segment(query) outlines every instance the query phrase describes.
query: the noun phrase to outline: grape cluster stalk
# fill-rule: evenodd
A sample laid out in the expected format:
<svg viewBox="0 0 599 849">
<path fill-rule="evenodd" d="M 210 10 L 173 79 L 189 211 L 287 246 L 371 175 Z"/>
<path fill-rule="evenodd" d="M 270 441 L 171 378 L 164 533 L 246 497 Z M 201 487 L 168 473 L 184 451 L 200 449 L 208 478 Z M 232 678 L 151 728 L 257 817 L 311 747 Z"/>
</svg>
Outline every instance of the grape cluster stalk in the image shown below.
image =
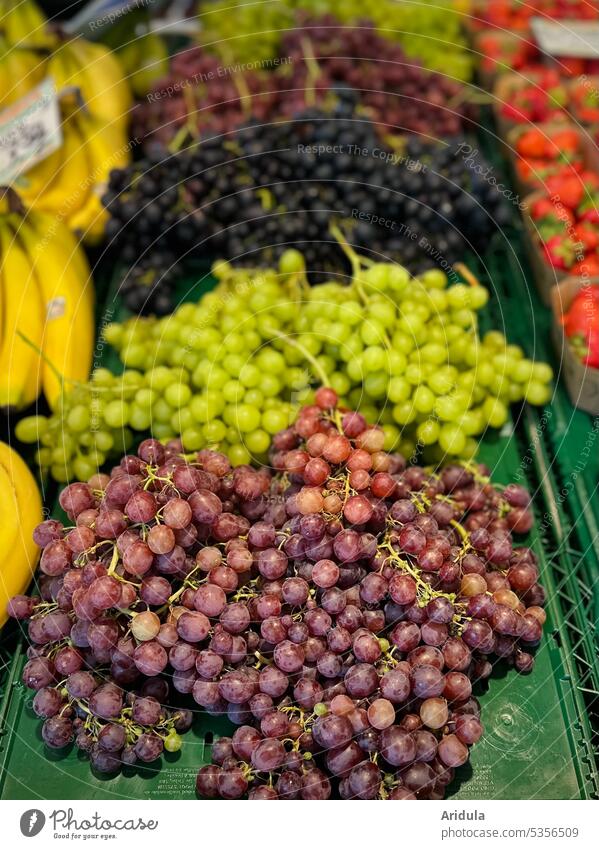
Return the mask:
<svg viewBox="0 0 599 849">
<path fill-rule="evenodd" d="M 232 466 L 224 454 L 206 449 L 184 456 L 180 442 L 145 441 L 110 473 L 66 486 L 59 500 L 72 525 L 46 519 L 34 532 L 41 551 L 39 597 L 15 596 L 8 606 L 12 617 L 28 622 L 30 646 L 22 681 L 36 692 L 33 708 L 44 721 L 41 733 L 48 747 L 63 748 L 72 742 L 89 754 L 93 769 L 109 773 L 135 761 L 152 762 L 164 751 L 177 751 L 194 716 L 177 702 L 189 697 L 211 716 L 225 715 L 238 728 L 212 746 L 212 763 L 199 769 L 197 787 L 199 795 L 259 799 L 348 799 L 439 799 L 484 731 L 472 685 L 491 676 L 495 660 L 502 658 L 522 673 L 531 672 L 545 617 L 536 557 L 529 547 L 514 548 L 512 534 L 531 530 L 530 498 L 522 486 L 493 486 L 487 468 L 471 463 L 429 470 L 383 450 L 385 434 L 357 412 L 340 408 L 335 390 L 323 387 L 290 427 L 275 434 L 269 467 Z"/>
</svg>

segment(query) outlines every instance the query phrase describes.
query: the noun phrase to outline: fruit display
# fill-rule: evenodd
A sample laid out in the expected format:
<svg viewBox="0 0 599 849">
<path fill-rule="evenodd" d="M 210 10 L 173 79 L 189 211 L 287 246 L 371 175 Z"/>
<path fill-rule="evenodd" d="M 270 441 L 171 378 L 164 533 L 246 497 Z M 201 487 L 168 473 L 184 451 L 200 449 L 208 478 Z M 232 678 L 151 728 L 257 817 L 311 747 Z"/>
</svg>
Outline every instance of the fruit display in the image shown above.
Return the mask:
<svg viewBox="0 0 599 849">
<path fill-rule="evenodd" d="M 65 487 L 59 499 L 71 525 L 48 519 L 36 528 L 33 539 L 41 546 L 39 597 L 15 596 L 8 605 L 10 614 L 27 625 L 30 647 L 22 682 L 36 692 L 32 708 L 43 721 L 42 736 L 48 748 L 62 749 L 73 740 L 98 772 L 115 773 L 121 765 L 152 761 L 183 744 L 179 732 L 191 726 L 192 712 L 176 708 L 177 696 L 191 695 L 196 705 L 211 716 L 225 715 L 238 729 L 213 743 L 213 765 L 201 768 L 196 786 L 202 796 L 325 799 L 335 791 L 341 798 L 384 799 L 440 798 L 484 731 L 472 685 L 492 675 L 494 659 L 503 658 L 523 674 L 531 672 L 545 617 L 535 554 L 528 548 L 513 548 L 512 534 L 530 530 L 529 494 L 520 486 L 494 487 L 480 465 L 448 466 L 434 474 L 382 450 L 386 436 L 358 413 L 339 408 L 334 390 L 320 387 L 314 405 L 302 408 L 294 425 L 275 434 L 270 470 L 241 465 L 234 471 L 224 454 L 208 450 L 183 457 L 180 442 L 145 441 L 110 472 Z"/>
<path fill-rule="evenodd" d="M 550 399 L 551 368 L 529 360 L 497 330 L 480 337 L 475 313 L 487 302 L 488 292 L 482 285 L 449 284 L 445 273 L 433 269 L 413 279 L 401 265 L 365 261 L 346 245 L 354 270 L 350 285 L 333 280 L 317 287 L 305 286 L 302 255 L 294 249 L 282 255 L 279 269 L 236 269 L 222 262 L 215 270 L 222 282 L 198 304 L 188 302 L 163 319 L 134 319 L 105 327 L 105 338 L 117 349 L 126 369 L 120 377 L 101 369 L 93 373 L 89 384 L 76 386 L 63 397 L 60 409 L 51 417 L 25 418 L 15 430 L 21 441 L 42 443 L 37 460 L 59 480 L 89 476 L 136 431 L 151 431 L 159 440 L 181 436 L 186 451 L 214 447 L 226 454 L 235 466 L 266 457 L 274 434 L 288 423 L 314 382 L 331 384 L 349 406 L 358 406 L 369 422 L 383 424 L 387 450 L 400 450 L 408 456 L 423 449 L 428 457 L 473 456 L 480 435 L 507 422 L 509 404 L 523 399 L 542 405 Z"/>
<path fill-rule="evenodd" d="M 185 129 L 195 136 L 227 133 L 246 121 L 250 115 L 263 123 L 295 116 L 308 106 L 319 106 L 333 99 L 336 88 L 351 87 L 357 94 L 356 115 L 360 120 L 372 120 L 382 137 L 414 132 L 440 137 L 459 133 L 462 127 L 461 114 L 464 93 L 461 86 L 447 76 L 426 71 L 416 62 L 409 62 L 401 47 L 378 35 L 371 25 L 347 31 L 332 17 L 322 17 L 292 30 L 281 38 L 281 59 L 274 66 L 243 71 L 235 67 L 223 69 L 219 59 L 202 48 L 186 48 L 173 57 L 170 75 L 158 81 L 145 102 L 138 105 L 135 111 L 135 134 L 168 143 Z"/>
<path fill-rule="evenodd" d="M 599 275 L 599 227 L 598 212 L 599 190 L 599 175 L 593 171 L 583 171 L 577 174 L 559 175 L 546 178 L 544 190 L 532 195 L 528 203 L 528 211 L 534 230 L 534 235 L 545 263 L 558 276 L 570 275 L 587 277 Z"/>
<path fill-rule="evenodd" d="M 2 520 L 0 531 L 3 555 L 0 567 L 0 629 L 8 619 L 7 605 L 12 596 L 24 593 L 31 582 L 36 566 L 39 553 L 39 547 L 33 536 L 34 529 L 43 519 L 41 496 L 36 481 L 24 460 L 7 444 L 0 442 L 0 500 Z"/>
<path fill-rule="evenodd" d="M 407 265 L 413 272 L 436 266 L 448 269 L 468 249 L 481 250 L 492 233 L 510 217 L 503 198 L 494 184 L 478 175 L 459 151 L 459 145 L 441 145 L 410 137 L 395 151 L 382 146 L 371 123 L 354 120 L 355 97 L 352 90 L 338 91 L 337 104 L 330 113 L 310 108 L 293 120 L 263 125 L 256 119 L 225 139 L 207 139 L 169 156 L 162 148 L 152 150 L 145 159 L 111 175 L 104 201 L 112 219 L 106 233 L 119 247 L 122 258 L 131 266 L 121 287 L 126 305 L 134 312 L 166 313 L 172 304 L 171 290 L 180 275 L 178 260 L 192 256 L 221 256 L 236 263 L 273 263 L 290 244 L 304 251 L 310 279 L 315 283 L 328 273 L 348 273 L 350 266 L 336 239 L 326 236 L 332 225 L 341 224 L 352 244 L 374 257 L 385 256 Z M 485 160 L 479 155 L 477 166 L 484 171 Z"/>
<path fill-rule="evenodd" d="M 405 3 L 394 0 L 363 0 L 359 4 L 344 0 L 281 0 L 275 3 L 257 5 L 240 2 L 231 4 L 228 0 L 209 0 L 198 5 L 198 17 L 202 24 L 201 41 L 217 53 L 223 62 L 249 63 L 268 60 L 281 55 L 280 43 L 282 35 L 300 25 L 306 15 L 332 15 L 342 24 L 348 34 L 355 28 L 359 30 L 372 23 L 382 37 L 400 44 L 408 56 L 422 62 L 425 67 L 439 71 L 456 80 L 470 80 L 473 64 L 462 27 L 462 15 L 455 9 L 453 0 L 438 0 L 433 4 Z"/>
<path fill-rule="evenodd" d="M 572 300 L 562 318 L 564 332 L 574 352 L 582 364 L 594 369 L 599 369 L 599 286 L 590 284 L 582 286 Z"/>
<path fill-rule="evenodd" d="M 0 201 L 5 207 L 0 213 L 0 279 L 3 317 L 0 338 L 0 406 L 18 410 L 30 406 L 42 393 L 52 409 L 57 407 L 63 390 L 77 382 L 87 380 L 90 374 L 95 336 L 93 283 L 89 267 L 82 249 L 65 224 L 43 212 L 33 211 L 26 214 L 10 192 Z"/>
</svg>

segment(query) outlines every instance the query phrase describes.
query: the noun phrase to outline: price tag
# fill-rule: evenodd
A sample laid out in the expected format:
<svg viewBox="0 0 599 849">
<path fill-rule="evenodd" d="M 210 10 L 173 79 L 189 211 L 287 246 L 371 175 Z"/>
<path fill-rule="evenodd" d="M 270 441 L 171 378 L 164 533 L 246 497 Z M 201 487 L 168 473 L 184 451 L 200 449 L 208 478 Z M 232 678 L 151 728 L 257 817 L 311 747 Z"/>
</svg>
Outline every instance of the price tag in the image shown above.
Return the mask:
<svg viewBox="0 0 599 849">
<path fill-rule="evenodd" d="M 584 22 L 573 20 L 550 21 L 539 17 L 533 17 L 531 25 L 533 34 L 540 48 L 544 53 L 554 56 L 564 56 L 576 58 L 599 59 L 599 22 Z"/>
<path fill-rule="evenodd" d="M 17 177 L 60 147 L 62 143 L 61 117 L 53 79 L 48 78 L 19 100 L 0 113 L 0 185 L 10 185 Z"/>
</svg>

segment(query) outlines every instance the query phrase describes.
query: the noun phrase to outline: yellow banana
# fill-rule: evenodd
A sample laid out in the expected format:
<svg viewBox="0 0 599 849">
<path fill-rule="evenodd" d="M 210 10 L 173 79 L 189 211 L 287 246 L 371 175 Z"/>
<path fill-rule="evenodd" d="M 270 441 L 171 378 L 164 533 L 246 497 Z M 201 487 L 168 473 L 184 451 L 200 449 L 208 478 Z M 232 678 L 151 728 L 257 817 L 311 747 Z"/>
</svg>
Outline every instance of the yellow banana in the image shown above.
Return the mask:
<svg viewBox="0 0 599 849">
<path fill-rule="evenodd" d="M 38 210 L 30 210 L 27 215 L 27 220 L 38 234 L 40 240 L 49 238 L 53 239 L 57 251 L 62 251 L 64 264 L 71 263 L 83 287 L 93 306 L 94 298 L 94 289 L 91 270 L 83 249 L 78 239 L 69 228 L 56 219 L 56 217 Z"/>
<path fill-rule="evenodd" d="M 63 150 L 59 147 L 27 171 L 19 176 L 15 188 L 25 204 L 31 206 L 38 202 L 43 202 L 42 197 L 45 191 L 49 188 L 62 164 L 63 158 Z"/>
<path fill-rule="evenodd" d="M 26 205 L 64 218 L 83 206 L 89 195 L 93 181 L 90 177 L 85 142 L 73 120 L 68 120 L 63 123 L 63 143 L 61 149 L 62 162 L 55 177 L 39 196 L 31 197 L 26 190 L 23 194 Z"/>
<path fill-rule="evenodd" d="M 44 394 L 50 406 L 55 409 L 64 386 L 67 390 L 73 382 L 87 381 L 91 368 L 94 339 L 94 318 L 93 303 L 87 283 L 78 276 L 76 263 L 65 261 L 64 251 L 59 249 L 60 238 L 64 225 L 59 224 L 47 238 L 39 232 L 24 218 L 19 229 L 19 234 L 32 261 L 45 309 L 45 317 L 42 341 L 44 358 L 42 377 Z"/>
<path fill-rule="evenodd" d="M 23 45 L 44 48 L 52 47 L 55 42 L 55 38 L 49 29 L 47 19 L 39 6 L 32 0 L 1 0 L 0 5 L 0 26 L 9 42 L 14 45 Z"/>
<path fill-rule="evenodd" d="M 43 521 L 43 512 L 40 492 L 34 477 L 22 458 L 8 444 L 0 442 L 0 474 L 2 521 L 0 525 L 0 539 L 2 546 L 3 556 L 0 568 L 0 627 L 7 621 L 6 604 L 11 597 L 25 592 L 34 573 L 39 554 L 39 548 L 33 540 L 33 532 L 36 526 Z"/>
<path fill-rule="evenodd" d="M 0 108 L 4 108 L 23 97 L 42 80 L 45 74 L 45 58 L 34 51 L 26 48 L 9 46 L 5 39 L 0 36 Z"/>
<path fill-rule="evenodd" d="M 3 337 L 0 347 L 0 406 L 23 408 L 29 405 L 38 397 L 41 369 L 39 353 L 41 346 L 43 327 L 43 320 L 41 300 L 30 262 L 16 238 L 11 226 L 17 216 L 10 214 L 0 227 L 1 266 L 4 313 Z M 32 344 L 26 342 L 18 333 L 23 334 Z"/>
<path fill-rule="evenodd" d="M 74 84 L 80 88 L 83 98 L 91 113 L 109 123 L 119 121 L 125 130 L 127 126 L 128 117 L 133 101 L 130 87 L 125 77 L 125 72 L 117 55 L 105 46 L 79 37 L 72 40 L 65 45 L 65 49 L 70 53 L 71 60 L 77 68 Z"/>
</svg>

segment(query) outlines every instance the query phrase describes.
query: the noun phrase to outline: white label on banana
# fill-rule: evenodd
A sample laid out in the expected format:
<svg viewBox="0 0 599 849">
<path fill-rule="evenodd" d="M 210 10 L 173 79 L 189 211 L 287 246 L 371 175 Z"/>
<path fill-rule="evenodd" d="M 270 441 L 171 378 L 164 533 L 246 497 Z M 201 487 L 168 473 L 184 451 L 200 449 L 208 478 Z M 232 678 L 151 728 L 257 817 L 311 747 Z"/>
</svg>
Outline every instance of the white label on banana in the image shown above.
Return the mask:
<svg viewBox="0 0 599 849">
<path fill-rule="evenodd" d="M 59 148 L 62 143 L 61 119 L 54 81 L 48 78 L 22 98 L 0 113 L 0 185 L 9 185 L 24 172 Z"/>
<path fill-rule="evenodd" d="M 65 313 L 66 309 L 66 300 L 64 296 L 60 296 L 52 299 L 48 302 L 46 310 L 46 316 L 48 320 L 50 320 L 62 317 Z"/>
</svg>

